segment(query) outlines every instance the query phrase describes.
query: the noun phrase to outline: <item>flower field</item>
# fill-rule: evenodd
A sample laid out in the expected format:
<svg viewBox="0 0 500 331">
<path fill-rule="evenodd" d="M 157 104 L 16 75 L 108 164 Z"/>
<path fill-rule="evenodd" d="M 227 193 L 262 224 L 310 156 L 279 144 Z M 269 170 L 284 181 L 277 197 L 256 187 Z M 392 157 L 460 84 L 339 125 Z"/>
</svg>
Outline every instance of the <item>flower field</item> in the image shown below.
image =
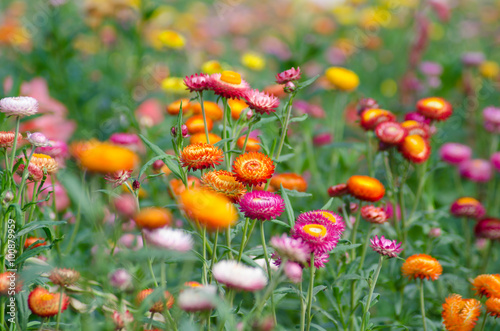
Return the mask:
<svg viewBox="0 0 500 331">
<path fill-rule="evenodd" d="M 111 0 L 5 0 L 0 3 L 0 211 L 0 330 L 225 330 L 229 331 L 330 330 L 500 330 L 500 37 L 500 2 L 495 0 L 218 0 L 210 1 Z"/>
</svg>

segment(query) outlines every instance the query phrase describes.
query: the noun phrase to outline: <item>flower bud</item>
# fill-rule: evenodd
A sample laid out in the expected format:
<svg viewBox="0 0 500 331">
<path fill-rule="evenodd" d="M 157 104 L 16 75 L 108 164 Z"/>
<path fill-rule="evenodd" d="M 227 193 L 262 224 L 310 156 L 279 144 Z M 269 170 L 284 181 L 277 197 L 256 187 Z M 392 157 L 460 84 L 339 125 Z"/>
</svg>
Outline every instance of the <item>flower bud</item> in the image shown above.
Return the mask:
<svg viewBox="0 0 500 331">
<path fill-rule="evenodd" d="M 27 132 L 27 136 L 28 140 L 33 146 L 38 147 L 45 147 L 50 145 L 49 141 L 46 136 L 42 133 L 38 132 L 33 133 Z"/>
<path fill-rule="evenodd" d="M 428 234 L 429 236 L 429 237 L 433 238 L 437 238 L 441 236 L 441 232 L 442 234 L 441 228 L 431 228 Z"/>
<path fill-rule="evenodd" d="M 133 185 L 132 185 L 134 190 L 138 190 L 140 187 L 140 182 L 136 180 L 133 181 Z"/>
<path fill-rule="evenodd" d="M 284 91 L 287 93 L 291 93 L 295 91 L 296 89 L 296 87 L 295 83 L 294 83 L 290 81 L 291 82 L 287 82 L 284 87 Z"/>
</svg>

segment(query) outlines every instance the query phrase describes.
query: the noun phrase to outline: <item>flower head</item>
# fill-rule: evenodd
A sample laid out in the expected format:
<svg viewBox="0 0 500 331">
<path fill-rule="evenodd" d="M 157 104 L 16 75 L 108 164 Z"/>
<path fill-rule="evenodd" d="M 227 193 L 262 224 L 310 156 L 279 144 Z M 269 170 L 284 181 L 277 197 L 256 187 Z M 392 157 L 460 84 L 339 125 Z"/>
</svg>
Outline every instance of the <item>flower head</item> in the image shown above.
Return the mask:
<svg viewBox="0 0 500 331">
<path fill-rule="evenodd" d="M 472 67 L 476 67 L 480 65 L 485 60 L 485 56 L 483 53 L 479 52 L 468 52 L 463 54 L 461 59 L 463 64 L 466 66 Z"/>
<path fill-rule="evenodd" d="M 428 124 L 414 120 L 407 120 L 400 124 L 408 132 L 408 136 L 415 135 L 421 136 L 421 137 L 425 139 L 429 138 L 431 134 L 431 130 Z"/>
<path fill-rule="evenodd" d="M 185 311 L 190 312 L 204 311 L 214 309 L 216 306 L 216 299 L 217 287 L 214 285 L 201 285 L 196 286 L 191 286 L 184 289 L 180 292 L 178 297 L 177 302 L 180 308 Z"/>
<path fill-rule="evenodd" d="M 341 197 L 349 193 L 347 186 L 347 184 L 343 183 L 341 184 L 339 184 L 329 187 L 327 191 L 329 196 L 332 197 Z"/>
<path fill-rule="evenodd" d="M 486 213 L 485 209 L 481 203 L 477 200 L 473 198 L 469 197 L 461 197 L 453 202 L 450 208 L 450 213 L 457 217 L 467 217 L 475 219 L 479 219 L 483 217 Z"/>
<path fill-rule="evenodd" d="M 190 117 L 186 122 L 186 127 L 189 134 L 204 133 L 205 131 L 205 121 L 206 119 L 207 127 L 208 131 L 211 131 L 213 127 L 213 122 L 208 115 L 204 121 L 203 115 L 197 115 Z M 183 132 L 183 137 L 185 137 L 184 134 Z"/>
<path fill-rule="evenodd" d="M 366 205 L 368 206 L 363 206 L 361 209 L 361 217 L 368 222 L 376 224 L 381 224 L 385 223 L 388 219 L 387 215 L 384 208 L 380 207 L 376 207 L 372 205 Z"/>
<path fill-rule="evenodd" d="M 15 132 L 9 132 L 1 131 L 0 134 L 0 148 L 10 148 L 12 147 L 14 142 Z M 18 133 L 17 142 L 18 144 L 23 138 L 22 133 Z"/>
<path fill-rule="evenodd" d="M 340 67 L 331 67 L 326 70 L 325 75 L 327 80 L 333 87 L 342 91 L 351 91 L 356 89 L 360 83 L 358 75 L 354 72 L 350 70 Z"/>
<path fill-rule="evenodd" d="M 61 313 L 68 307 L 69 303 L 69 297 L 64 294 L 58 293 L 52 293 L 44 288 L 39 286 L 34 289 L 30 293 L 28 297 L 28 305 L 33 314 L 37 315 L 41 317 L 49 317 L 57 315 L 59 311 L 59 305 L 61 300 Z M 62 301 L 60 296 L 62 295 Z"/>
<path fill-rule="evenodd" d="M 192 176 L 188 176 L 187 179 L 187 186 L 185 186 L 185 185 L 181 179 L 176 179 L 178 178 L 171 179 L 169 183 L 173 194 L 174 196 L 178 196 L 187 189 L 201 188 L 201 180 L 196 177 Z"/>
<path fill-rule="evenodd" d="M 9 292 L 13 290 L 17 293 L 19 293 L 22 289 L 22 283 L 20 279 L 19 275 L 14 272 L 6 271 L 8 272 L 1 273 L 0 276 L 0 296 L 5 296 L 10 295 Z"/>
<path fill-rule="evenodd" d="M 358 101 L 357 110 L 358 115 L 361 115 L 365 110 L 372 109 L 379 109 L 379 105 L 377 101 L 375 99 L 371 98 L 363 98 Z"/>
<path fill-rule="evenodd" d="M 57 268 L 53 269 L 49 276 L 49 278 L 52 282 L 53 283 L 60 286 L 68 286 L 74 284 L 80 278 L 80 274 L 79 272 L 72 269 L 62 268 Z"/>
<path fill-rule="evenodd" d="M 218 147 L 209 144 L 203 143 L 197 143 L 186 146 L 181 153 L 181 161 L 183 166 L 191 170 L 193 169 L 196 170 L 201 169 L 212 168 L 218 165 L 222 162 L 223 158 L 223 151 Z"/>
<path fill-rule="evenodd" d="M 279 217 L 283 212 L 285 208 L 285 203 L 280 195 L 266 191 L 253 191 L 245 194 L 241 199 L 239 203 L 241 212 L 243 212 L 245 216 L 251 218 L 251 219 L 268 220 Z"/>
<path fill-rule="evenodd" d="M 426 279 L 437 280 L 442 273 L 442 266 L 436 259 L 429 255 L 425 254 L 416 254 L 407 258 L 403 264 L 401 269 L 404 276 L 409 278 L 409 280 L 417 278 Z"/>
<path fill-rule="evenodd" d="M 396 120 L 396 116 L 391 112 L 387 110 L 381 109 L 367 109 L 360 115 L 361 119 L 360 120 L 360 124 L 366 131 L 373 130 L 380 124 L 384 122 L 392 122 Z"/>
<path fill-rule="evenodd" d="M 287 70 L 280 73 L 275 76 L 277 85 L 278 84 L 285 84 L 289 82 L 298 81 L 301 77 L 301 72 L 300 67 L 297 67 L 297 69 L 293 68 Z"/>
<path fill-rule="evenodd" d="M 379 254 L 386 256 L 390 258 L 396 257 L 404 249 L 400 248 L 402 243 L 397 243 L 397 240 L 392 240 L 386 239 L 383 235 L 379 238 L 376 236 L 370 239 L 370 246 L 373 250 Z"/>
<path fill-rule="evenodd" d="M 95 143 L 95 144 L 88 146 L 88 148 L 82 151 L 80 157 L 80 161 L 82 166 L 90 171 L 98 172 L 106 174 L 121 170 L 127 170 L 134 169 L 140 160 L 137 155 L 129 149 L 107 143 Z"/>
<path fill-rule="evenodd" d="M 500 108 L 489 106 L 491 107 L 487 107 L 483 110 L 483 114 L 484 126 L 486 130 L 493 133 L 498 134 L 500 133 Z"/>
<path fill-rule="evenodd" d="M 27 132 L 27 138 L 30 143 L 35 147 L 45 147 L 50 145 L 50 143 L 46 136 L 42 133 L 38 132 L 32 133 Z"/>
<path fill-rule="evenodd" d="M 270 240 L 270 244 L 275 250 L 278 254 L 281 259 L 287 258 L 287 260 L 301 263 L 305 263 L 309 257 L 310 253 L 310 248 L 303 240 L 299 238 L 297 239 L 288 237 L 285 233 L 281 236 L 273 236 Z"/>
<path fill-rule="evenodd" d="M 286 189 L 299 191 L 300 192 L 305 192 L 307 189 L 307 181 L 301 176 L 295 173 L 282 173 L 273 175 L 270 181 L 270 186 L 276 190 L 280 190 L 282 185 Z"/>
<path fill-rule="evenodd" d="M 172 222 L 172 215 L 170 211 L 164 208 L 158 207 L 147 207 L 149 208 L 144 208 L 139 211 L 133 218 L 138 227 L 149 229 L 156 229 L 164 227 L 170 225 Z"/>
<path fill-rule="evenodd" d="M 191 250 L 193 245 L 193 240 L 191 235 L 185 231 L 180 229 L 176 229 L 165 227 L 150 231 L 148 230 L 144 230 L 145 237 L 148 243 L 152 245 L 157 247 L 180 252 L 185 252 Z"/>
<path fill-rule="evenodd" d="M 473 289 L 479 297 L 485 296 L 489 298 L 492 297 L 500 297 L 500 274 L 483 274 L 478 276 L 472 281 Z"/>
<path fill-rule="evenodd" d="M 174 302 L 174 297 L 168 291 L 164 291 L 164 300 L 160 299 L 160 300 L 153 303 L 152 304 L 149 310 L 150 312 L 155 313 L 160 313 L 160 314 L 164 312 L 164 303 L 166 302 L 167 309 L 169 309 L 173 306 Z M 136 301 L 139 306 L 148 296 L 152 294 L 154 290 L 152 289 L 146 289 L 139 292 L 136 297 Z"/>
<path fill-rule="evenodd" d="M 225 228 L 232 225 L 237 221 L 238 217 L 236 209 L 229 199 L 223 195 L 203 189 L 195 189 L 197 188 L 185 190 L 180 196 L 180 201 L 181 207 L 189 217 L 210 229 L 214 229 Z"/>
<path fill-rule="evenodd" d="M 424 138 L 418 135 L 408 135 L 402 142 L 399 146 L 399 150 L 403 156 L 408 160 L 414 163 L 421 163 L 426 161 L 429 157 L 431 152 L 431 148 L 429 142 Z"/>
<path fill-rule="evenodd" d="M 471 159 L 460 163 L 459 167 L 459 171 L 461 176 L 474 182 L 487 182 L 491 179 L 492 175 L 492 168 L 490 163 L 488 160 L 480 159 Z"/>
<path fill-rule="evenodd" d="M 475 299 L 463 299 L 459 294 L 453 294 L 446 298 L 442 311 L 443 323 L 448 331 L 472 331 L 481 313 L 481 303 Z"/>
<path fill-rule="evenodd" d="M 246 81 L 241 78 L 240 74 L 232 71 L 224 71 L 221 73 L 215 73 L 210 75 L 208 84 L 210 89 L 214 91 L 215 94 L 224 98 L 231 99 L 237 99 L 242 98 L 244 94 L 250 87 Z"/>
<path fill-rule="evenodd" d="M 216 134 L 212 133 L 209 133 L 209 138 L 208 136 L 209 141 L 207 141 L 206 135 L 204 132 L 202 133 L 193 134 L 190 138 L 190 144 L 192 145 L 200 143 L 209 143 L 213 145 L 220 141 L 222 138 Z"/>
<path fill-rule="evenodd" d="M 249 89 L 244 93 L 243 97 L 244 97 L 249 108 L 254 110 L 260 114 L 267 114 L 275 112 L 280 103 L 278 98 L 272 95 L 265 92 L 261 92 L 256 89 Z"/>
<path fill-rule="evenodd" d="M 442 160 L 447 163 L 454 165 L 458 165 L 462 162 L 470 159 L 472 155 L 472 149 L 468 146 L 462 144 L 456 143 L 447 143 L 442 145 L 439 153 Z"/>
<path fill-rule="evenodd" d="M 205 111 L 206 117 L 209 118 L 214 121 L 218 121 L 222 119 L 223 117 L 223 111 L 219 105 L 217 103 L 209 101 L 204 101 L 203 103 Z M 193 113 L 195 115 L 202 115 L 202 110 L 201 103 L 197 102 L 191 102 L 189 108 Z M 241 101 L 239 100 L 229 100 L 228 102 L 229 104 L 229 101 Z"/>
<path fill-rule="evenodd" d="M 491 163 L 498 173 L 499 171 L 500 173 L 500 152 L 495 152 L 497 153 L 493 153 L 490 158 Z"/>
<path fill-rule="evenodd" d="M 246 136 L 240 136 L 242 137 L 238 138 L 237 143 L 238 148 L 242 149 L 245 147 L 245 151 L 248 152 L 258 152 L 261 148 L 260 143 L 261 143 L 259 139 L 258 138 L 248 137 L 248 140 Z M 246 144 L 247 143 L 246 147 L 244 145 L 246 140 Z"/>
<path fill-rule="evenodd" d="M 273 161 L 266 155 L 259 152 L 248 152 L 237 157 L 234 162 L 233 167 L 233 171 L 238 181 L 250 186 L 256 186 L 264 183 L 273 175 L 275 168 Z"/>
<path fill-rule="evenodd" d="M 195 74 L 190 76 L 186 76 L 184 80 L 184 83 L 189 91 L 192 92 L 198 92 L 203 91 L 209 89 L 209 75 L 202 73 L 197 73 Z"/>
<path fill-rule="evenodd" d="M 119 170 L 112 173 L 106 174 L 104 178 L 105 178 L 105 180 L 111 183 L 112 183 L 115 188 L 124 184 L 131 176 L 131 174 L 133 170 Z"/>
<path fill-rule="evenodd" d="M 128 271 L 124 269 L 120 268 L 115 270 L 111 273 L 109 275 L 109 279 L 110 285 L 122 291 L 129 289 L 132 287 L 132 277 Z"/>
<path fill-rule="evenodd" d="M 342 216 L 330 210 L 319 209 L 321 210 L 315 210 L 307 212 L 300 214 L 297 218 L 297 222 L 301 222 L 305 221 L 306 222 L 318 220 L 318 216 L 327 220 L 333 224 L 335 232 L 336 230 L 340 239 L 345 229 L 345 224 Z"/>
<path fill-rule="evenodd" d="M 326 253 L 315 253 L 314 256 L 314 267 L 318 269 L 320 268 L 324 268 L 325 266 L 329 261 L 329 254 L 325 252 Z M 311 258 L 309 257 L 307 262 L 307 266 L 311 267 Z"/>
<path fill-rule="evenodd" d="M 113 312 L 112 317 L 115 327 L 116 330 L 121 330 L 125 328 L 126 328 L 126 326 L 134 321 L 133 315 L 132 315 L 128 310 L 123 313 L 116 311 Z"/>
<path fill-rule="evenodd" d="M 229 198 L 233 202 L 238 202 L 241 198 L 246 192 L 246 188 L 241 182 L 237 181 L 236 177 L 233 173 L 223 170 L 217 170 L 213 171 L 210 171 L 204 174 L 201 179 L 204 187 L 210 190 L 224 195 Z"/>
<path fill-rule="evenodd" d="M 310 250 L 316 255 L 328 252 L 335 248 L 337 244 L 341 234 L 338 230 L 338 226 L 333 223 L 326 217 L 318 213 L 302 219 L 298 219 L 291 231 L 292 238 L 299 239 L 299 238 L 309 245 Z"/>
<path fill-rule="evenodd" d="M 486 307 L 486 312 L 491 316 L 496 318 L 500 318 L 500 297 L 492 297 L 488 299 L 487 299 L 485 303 Z"/>
<path fill-rule="evenodd" d="M 375 129 L 375 133 L 379 140 L 386 144 L 392 145 L 396 145 L 402 142 L 408 134 L 406 129 L 402 127 L 400 123 L 394 122 L 383 122 L 377 125 Z"/>
<path fill-rule="evenodd" d="M 251 291 L 251 292 L 261 290 L 267 285 L 268 281 L 267 277 L 263 270 L 264 269 L 247 266 L 239 262 L 232 260 L 223 260 L 215 264 L 213 268 L 213 276 L 218 282 L 236 290 Z"/>
<path fill-rule="evenodd" d="M 302 266 L 295 262 L 289 261 L 287 261 L 284 267 L 284 272 L 290 281 L 294 283 L 298 283 L 302 282 L 302 278 L 303 270 Z"/>
<path fill-rule="evenodd" d="M 19 96 L 21 97 L 10 97 L 4 98 L 0 100 L 0 112 L 4 113 L 8 116 L 17 116 L 21 117 L 33 115 L 33 114 L 37 113 L 39 104 L 37 100 L 31 97 Z"/>
<path fill-rule="evenodd" d="M 453 110 L 451 104 L 447 101 L 442 98 L 436 97 L 428 97 L 430 98 L 425 98 L 418 101 L 416 105 L 417 111 L 426 117 L 433 120 L 439 121 L 443 121 L 452 115 Z"/>
<path fill-rule="evenodd" d="M 350 194 L 354 197 L 360 200 L 366 201 L 375 202 L 383 198 L 385 194 L 385 189 L 382 183 L 377 179 L 372 177 L 366 176 L 354 175 L 356 176 L 351 176 L 347 182 L 347 188 Z"/>
</svg>

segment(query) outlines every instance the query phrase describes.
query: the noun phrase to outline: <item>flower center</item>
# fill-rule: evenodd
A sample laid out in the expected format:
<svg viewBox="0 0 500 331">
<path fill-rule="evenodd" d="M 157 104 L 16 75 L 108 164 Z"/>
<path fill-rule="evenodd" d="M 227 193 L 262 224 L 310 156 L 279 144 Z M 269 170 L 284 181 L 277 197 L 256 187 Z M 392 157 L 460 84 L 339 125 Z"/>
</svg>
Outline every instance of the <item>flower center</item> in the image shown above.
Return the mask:
<svg viewBox="0 0 500 331">
<path fill-rule="evenodd" d="M 48 293 L 41 295 L 40 299 L 43 301 L 48 301 L 53 300 L 54 296 L 51 294 Z"/>
<path fill-rule="evenodd" d="M 336 217 L 333 215 L 327 212 L 323 211 L 319 213 L 321 215 L 325 217 L 331 222 L 335 224 L 337 221 Z"/>
<path fill-rule="evenodd" d="M 457 200 L 458 204 L 468 204 L 475 205 L 479 202 L 475 199 L 470 197 L 462 197 Z"/>
<path fill-rule="evenodd" d="M 252 161 L 248 161 L 245 165 L 245 168 L 250 171 L 256 171 L 260 169 L 261 167 L 261 165 L 258 161 L 254 160 L 250 160 Z"/>
<path fill-rule="evenodd" d="M 241 75 L 233 71 L 223 71 L 221 75 L 221 81 L 225 82 L 230 84 L 237 85 L 241 84 Z"/>
<path fill-rule="evenodd" d="M 323 237 L 325 236 L 327 232 L 326 227 L 323 226 L 318 224 L 308 224 L 304 226 L 303 229 L 306 233 L 316 237 Z"/>
</svg>

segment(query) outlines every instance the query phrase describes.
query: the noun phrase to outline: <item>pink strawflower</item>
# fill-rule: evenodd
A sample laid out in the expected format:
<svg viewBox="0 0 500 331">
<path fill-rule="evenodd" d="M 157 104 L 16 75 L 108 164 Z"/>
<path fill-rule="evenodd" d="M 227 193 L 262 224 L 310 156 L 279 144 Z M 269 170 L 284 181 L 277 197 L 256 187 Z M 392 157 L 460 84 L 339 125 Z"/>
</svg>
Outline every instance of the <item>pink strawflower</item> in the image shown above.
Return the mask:
<svg viewBox="0 0 500 331">
<path fill-rule="evenodd" d="M 127 181 L 131 176 L 131 174 L 133 170 L 119 170 L 108 174 L 104 176 L 105 180 L 113 184 L 113 187 L 117 187 L 121 185 Z"/>
<path fill-rule="evenodd" d="M 329 255 L 328 253 L 324 253 L 316 254 L 315 252 L 314 257 L 314 267 L 318 269 L 321 268 L 325 267 L 326 263 L 330 262 L 329 261 Z M 307 265 L 309 268 L 311 263 L 309 262 L 311 262 L 310 258 L 308 258 Z"/>
<path fill-rule="evenodd" d="M 126 233 L 121 236 L 118 241 L 119 245 L 133 250 L 137 250 L 143 247 L 143 241 L 142 236 L 137 235 L 130 233 Z M 125 222 L 122 227 L 123 228 L 128 228 L 124 230 L 128 230 L 130 231 L 137 227 L 136 226 L 134 222 L 131 222 L 130 227 Z"/>
<path fill-rule="evenodd" d="M 214 285 L 203 285 L 201 286 L 189 287 L 182 290 L 179 294 L 177 301 L 179 308 L 187 312 L 193 312 L 210 310 L 216 308 L 217 292 L 217 287 Z"/>
<path fill-rule="evenodd" d="M 126 328 L 128 324 L 132 323 L 134 320 L 133 316 L 128 310 L 123 313 L 123 314 L 117 311 L 114 311 L 112 317 L 115 326 L 115 330 L 121 330 Z"/>
<path fill-rule="evenodd" d="M 425 124 L 429 125 L 431 122 L 432 121 L 421 114 L 417 112 L 411 112 L 406 114 L 404 120 L 406 121 L 410 121 L 410 120 Z"/>
<path fill-rule="evenodd" d="M 265 92 L 261 92 L 256 89 L 250 89 L 245 92 L 243 96 L 248 104 L 249 108 L 254 110 L 260 114 L 268 114 L 276 111 L 276 109 L 279 105 L 279 99 L 273 95 L 269 94 Z"/>
<path fill-rule="evenodd" d="M 190 76 L 186 76 L 184 80 L 184 83 L 189 91 L 192 92 L 198 92 L 203 91 L 209 89 L 209 74 L 197 73 L 195 74 Z"/>
<path fill-rule="evenodd" d="M 440 237 L 442 232 L 441 228 L 431 228 L 429 231 L 428 235 L 432 238 L 436 238 Z"/>
<path fill-rule="evenodd" d="M 40 147 L 38 147 L 37 152 L 48 155 L 56 159 L 59 164 L 59 159 L 61 159 L 65 158 L 69 156 L 68 151 L 68 146 L 65 141 L 59 140 L 49 140 L 49 145 Z"/>
<path fill-rule="evenodd" d="M 132 288 L 132 277 L 128 271 L 120 268 L 115 270 L 111 273 L 109 275 L 109 279 L 110 285 L 122 291 L 127 290 Z"/>
<path fill-rule="evenodd" d="M 441 159 L 445 162 L 453 165 L 457 165 L 464 161 L 469 160 L 472 155 L 472 149 L 465 145 L 457 143 L 447 143 L 443 144 L 439 152 Z"/>
<path fill-rule="evenodd" d="M 287 70 L 280 73 L 275 76 L 277 85 L 278 84 L 284 84 L 298 80 L 301 78 L 301 74 L 300 67 L 297 67 L 297 69 L 293 68 Z"/>
<path fill-rule="evenodd" d="M 500 134 L 500 108 L 499 108 L 492 106 L 488 107 L 483 110 L 483 114 L 484 126 L 487 131 L 497 134 Z"/>
<path fill-rule="evenodd" d="M 453 202 L 450 207 L 450 213 L 457 217 L 466 217 L 476 219 L 481 219 L 486 213 L 484 206 L 477 200 L 473 198 L 467 197 L 461 197 Z"/>
<path fill-rule="evenodd" d="M 384 210 L 387 216 L 388 221 L 389 220 L 392 220 L 394 215 L 394 208 L 392 203 L 386 203 L 383 207 Z M 396 219 L 398 222 L 401 218 L 401 209 L 398 204 L 397 206 L 396 204 Z"/>
<path fill-rule="evenodd" d="M 153 99 L 148 99 L 142 102 L 135 111 L 135 115 L 139 123 L 143 126 L 147 127 L 151 127 L 160 123 L 163 121 L 164 117 L 162 106 L 159 100 L 152 98 Z"/>
<path fill-rule="evenodd" d="M 264 220 L 268 220 L 279 217 L 283 212 L 285 208 L 285 204 L 280 195 L 266 191 L 253 191 L 245 194 L 241 199 L 239 203 L 241 212 L 243 212 L 245 216 L 252 219 Z"/>
<path fill-rule="evenodd" d="M 298 283 L 302 282 L 302 278 L 303 270 L 302 266 L 295 262 L 287 261 L 284 267 L 284 272 L 290 281 L 294 283 Z"/>
<path fill-rule="evenodd" d="M 483 62 L 485 61 L 485 57 L 483 53 L 479 52 L 467 52 L 469 53 L 464 53 L 462 56 L 462 62 L 465 66 L 474 67 L 478 66 Z"/>
<path fill-rule="evenodd" d="M 315 210 L 307 212 L 300 214 L 297 218 L 297 222 L 313 222 L 319 219 L 325 219 L 333 224 L 333 228 L 337 233 L 339 238 L 341 237 L 345 229 L 345 223 L 342 216 L 330 210 L 324 210 Z"/>
<path fill-rule="evenodd" d="M 124 217 L 129 219 L 133 217 L 137 211 L 137 207 L 135 199 L 133 195 L 128 193 L 126 193 L 119 196 L 113 200 L 113 203 L 114 207 L 119 214 Z"/>
<path fill-rule="evenodd" d="M 327 192 L 330 197 L 341 197 L 348 194 L 347 184 L 343 183 L 341 184 L 339 184 L 332 186 L 328 188 Z"/>
<path fill-rule="evenodd" d="M 470 180 L 474 182 L 487 182 L 491 179 L 492 175 L 492 169 L 491 165 L 488 161 L 481 159 L 470 159 L 472 160 L 467 160 L 459 164 L 459 171 L 461 176 Z"/>
<path fill-rule="evenodd" d="M 180 229 L 175 229 L 167 227 L 156 229 L 151 231 L 147 230 L 143 230 L 147 242 L 154 246 L 161 248 L 182 252 L 185 252 L 191 250 L 193 246 L 193 239 L 191 235 L 185 231 Z"/>
<path fill-rule="evenodd" d="M 50 145 L 50 143 L 46 136 L 42 133 L 38 132 L 33 133 L 27 132 L 27 140 L 35 147 L 45 147 Z"/>
<path fill-rule="evenodd" d="M 388 218 L 384 208 L 380 207 L 376 207 L 372 205 L 368 205 L 361 208 L 361 217 L 368 222 L 376 224 L 382 224 L 386 222 Z"/>
<path fill-rule="evenodd" d="M 224 98 L 231 99 L 239 99 L 244 96 L 245 92 L 250 88 L 249 84 L 245 80 L 241 79 L 238 83 L 233 83 L 222 80 L 224 79 L 223 75 L 225 72 L 221 73 L 217 73 L 210 75 L 208 83 L 210 90 L 214 91 L 215 94 Z"/>
<path fill-rule="evenodd" d="M 124 146 L 136 145 L 140 143 L 140 139 L 137 134 L 129 133 L 113 133 L 108 140 L 114 144 Z"/>
<path fill-rule="evenodd" d="M 11 132 L 0 131 L 0 148 L 10 148 L 12 147 L 14 142 L 15 132 L 11 131 Z M 22 134 L 18 133 L 17 141 L 18 145 L 19 143 L 23 138 Z"/>
<path fill-rule="evenodd" d="M 476 236 L 480 238 L 484 238 L 494 240 L 500 240 L 500 219 L 491 218 L 487 218 L 478 222 L 475 227 L 475 232 Z"/>
<path fill-rule="evenodd" d="M 270 246 L 273 247 L 280 258 L 285 258 L 288 260 L 296 262 L 305 263 L 310 255 L 310 249 L 308 245 L 300 239 L 296 239 L 288 237 L 285 233 L 281 236 L 273 236 L 270 240 Z"/>
<path fill-rule="evenodd" d="M 397 240 L 392 240 L 386 239 L 383 235 L 379 238 L 376 236 L 370 239 L 370 246 L 373 250 L 379 254 L 386 256 L 390 258 L 396 257 L 403 249 L 401 247 L 401 243 L 397 243 Z"/>
<path fill-rule="evenodd" d="M 325 217 L 317 214 L 314 220 L 305 220 L 301 221 L 297 220 L 294 227 L 291 229 L 292 238 L 301 239 L 308 244 L 310 250 L 316 254 L 321 254 L 333 250 L 337 245 L 339 238 L 339 232 L 334 223 L 333 223 Z"/>
<path fill-rule="evenodd" d="M 495 169 L 496 171 L 500 172 L 500 152 L 493 153 L 490 159 L 491 163 Z"/>
<path fill-rule="evenodd" d="M 239 262 L 232 260 L 224 260 L 215 264 L 212 272 L 214 277 L 218 282 L 223 284 L 230 288 L 247 291 L 257 291 L 262 289 L 267 285 L 268 281 L 263 269 L 247 266 Z"/>
<path fill-rule="evenodd" d="M 378 125 L 375 129 L 375 133 L 380 141 L 386 144 L 393 145 L 397 145 L 401 143 L 408 134 L 407 130 L 401 126 L 401 124 L 394 122 L 383 122 Z"/>
<path fill-rule="evenodd" d="M 322 146 L 327 145 L 333 142 L 333 137 L 331 133 L 326 132 L 317 134 L 313 137 L 313 142 L 314 146 Z"/>
<path fill-rule="evenodd" d="M 34 180 L 32 181 L 38 182 L 42 180 L 44 175 L 43 170 L 43 169 L 32 163 L 29 163 L 28 168 L 29 179 Z M 21 176 L 22 176 L 23 173 L 25 168 L 25 164 L 21 163 L 17 169 L 17 174 Z"/>
<path fill-rule="evenodd" d="M 0 100 L 0 112 L 4 113 L 8 116 L 17 116 L 21 117 L 28 116 L 35 114 L 38 110 L 38 101 L 31 97 L 22 96 L 18 97 L 10 97 L 4 98 Z"/>
</svg>

